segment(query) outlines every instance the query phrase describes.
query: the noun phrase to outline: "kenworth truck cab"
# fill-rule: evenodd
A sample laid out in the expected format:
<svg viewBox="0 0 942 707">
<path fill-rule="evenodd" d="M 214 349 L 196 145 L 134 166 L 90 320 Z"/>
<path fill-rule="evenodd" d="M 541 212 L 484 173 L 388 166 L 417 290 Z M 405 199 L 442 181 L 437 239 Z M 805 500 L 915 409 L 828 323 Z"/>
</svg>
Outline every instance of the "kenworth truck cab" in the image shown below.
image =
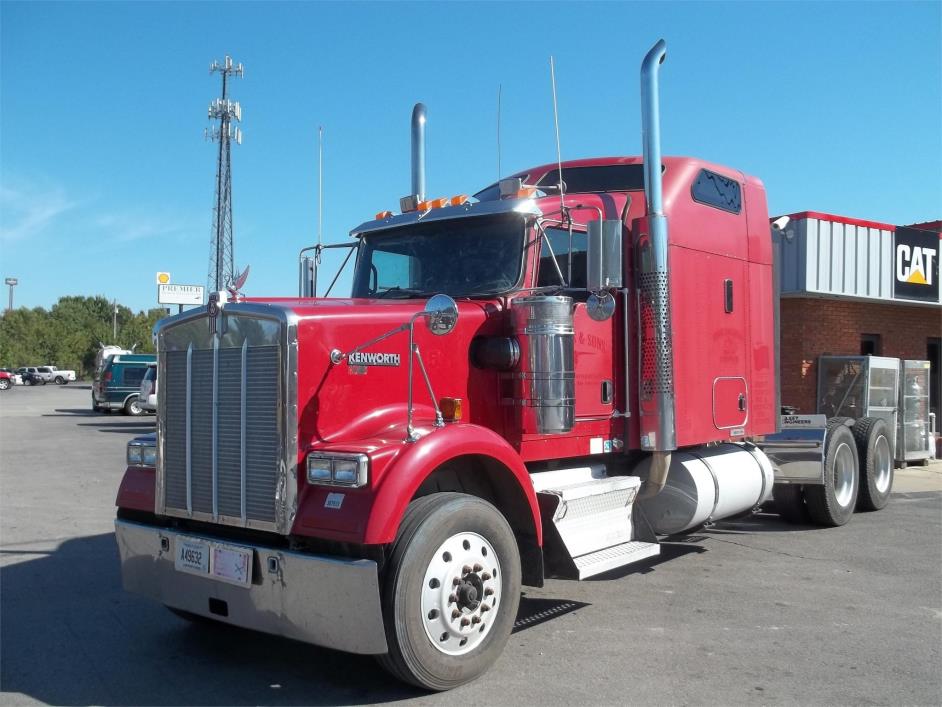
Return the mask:
<svg viewBox="0 0 942 707">
<path fill-rule="evenodd" d="M 572 161 L 527 170 L 480 191 L 475 198 L 425 199 L 423 106 L 413 112 L 413 189 L 398 215 L 386 212 L 352 230 L 355 264 L 351 297 L 251 298 L 236 292 L 214 294 L 208 306 L 163 320 L 156 329 L 161 386 L 156 437 L 136 439 L 128 446 L 128 467 L 118 493 L 116 529 L 124 586 L 189 617 L 206 617 L 350 652 L 376 655 L 395 676 L 428 689 L 446 690 L 479 676 L 498 658 L 515 621 L 521 584 L 540 586 L 547 575 L 581 579 L 658 555 L 658 538 L 751 510 L 770 498 L 779 469 L 817 467 L 818 481 L 806 475 L 796 498 L 820 523 L 844 522 L 827 514 L 836 486 L 821 469 L 835 469 L 834 437 L 847 446 L 848 431 L 774 438 L 778 425 L 776 329 L 772 247 L 765 194 L 759 179 L 698 159 L 660 156 L 656 74 L 667 50 L 659 41 L 641 66 L 645 156 Z M 852 500 L 856 502 L 857 452 L 851 437 Z M 305 265 L 302 291 L 313 296 L 313 279 Z"/>
</svg>

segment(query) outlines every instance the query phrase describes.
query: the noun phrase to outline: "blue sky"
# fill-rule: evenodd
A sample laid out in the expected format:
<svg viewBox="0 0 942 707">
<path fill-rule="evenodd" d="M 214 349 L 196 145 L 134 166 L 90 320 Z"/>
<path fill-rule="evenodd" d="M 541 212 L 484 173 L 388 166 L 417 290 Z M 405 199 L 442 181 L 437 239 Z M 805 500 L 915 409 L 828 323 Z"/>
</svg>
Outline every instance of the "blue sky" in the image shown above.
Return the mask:
<svg viewBox="0 0 942 707">
<path fill-rule="evenodd" d="M 177 284 L 207 284 L 216 146 L 203 140 L 207 105 L 219 92 L 219 78 L 208 74 L 208 65 L 228 53 L 245 65 L 245 78 L 235 81 L 231 95 L 243 104 L 244 144 L 233 149 L 233 191 L 236 268 L 252 265 L 245 291 L 252 295 L 295 295 L 297 250 L 316 240 L 317 125 L 325 128 L 324 242 L 344 241 L 350 228 L 397 204 L 409 190 L 409 115 L 417 100 L 428 105 L 428 192 L 432 196 L 474 192 L 497 178 L 496 96 L 502 85 L 501 167 L 504 174 L 556 159 L 548 57 L 555 54 L 563 159 L 640 152 L 638 67 L 645 52 L 660 36 L 669 42 L 661 89 L 663 152 L 701 157 L 753 173 L 766 183 L 771 213 L 816 210 L 893 223 L 909 223 L 942 217 L 942 3 L 267 3 L 3 3 L 0 10 L 0 275 L 19 277 L 16 306 L 49 306 L 64 294 L 104 295 L 139 310 L 156 305 L 155 271 L 168 270 Z"/>
</svg>

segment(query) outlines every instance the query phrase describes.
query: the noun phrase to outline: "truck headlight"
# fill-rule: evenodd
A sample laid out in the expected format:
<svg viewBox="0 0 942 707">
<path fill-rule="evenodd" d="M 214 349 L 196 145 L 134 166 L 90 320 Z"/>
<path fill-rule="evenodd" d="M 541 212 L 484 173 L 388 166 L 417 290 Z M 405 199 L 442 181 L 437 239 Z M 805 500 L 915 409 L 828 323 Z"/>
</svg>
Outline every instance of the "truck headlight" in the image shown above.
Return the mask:
<svg viewBox="0 0 942 707">
<path fill-rule="evenodd" d="M 310 484 L 355 487 L 361 487 L 367 484 L 368 478 L 368 458 L 366 454 L 344 453 L 329 453 L 311 452 L 307 458 L 307 479 Z"/>
<path fill-rule="evenodd" d="M 128 442 L 126 450 L 127 466 L 146 467 L 156 467 L 156 460 L 157 454 L 155 442 L 151 439 L 136 439 Z"/>
</svg>

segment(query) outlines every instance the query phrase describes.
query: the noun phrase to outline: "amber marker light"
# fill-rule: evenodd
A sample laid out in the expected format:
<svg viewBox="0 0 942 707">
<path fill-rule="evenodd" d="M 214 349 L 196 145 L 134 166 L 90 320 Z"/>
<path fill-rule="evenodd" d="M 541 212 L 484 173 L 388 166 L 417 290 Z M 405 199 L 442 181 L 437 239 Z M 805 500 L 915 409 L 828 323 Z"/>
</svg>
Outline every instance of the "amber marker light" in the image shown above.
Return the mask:
<svg viewBox="0 0 942 707">
<path fill-rule="evenodd" d="M 457 195 L 452 197 L 449 202 L 451 206 L 458 206 L 462 205 L 468 201 L 469 196 L 461 194 L 463 195 Z"/>
<path fill-rule="evenodd" d="M 388 210 L 378 212 L 375 216 L 375 220 L 382 220 L 391 217 L 393 214 L 393 212 Z"/>
<path fill-rule="evenodd" d="M 462 416 L 462 398 L 455 398 L 447 397 L 440 400 L 440 409 L 444 420 L 451 422 L 456 422 L 461 420 Z"/>
</svg>

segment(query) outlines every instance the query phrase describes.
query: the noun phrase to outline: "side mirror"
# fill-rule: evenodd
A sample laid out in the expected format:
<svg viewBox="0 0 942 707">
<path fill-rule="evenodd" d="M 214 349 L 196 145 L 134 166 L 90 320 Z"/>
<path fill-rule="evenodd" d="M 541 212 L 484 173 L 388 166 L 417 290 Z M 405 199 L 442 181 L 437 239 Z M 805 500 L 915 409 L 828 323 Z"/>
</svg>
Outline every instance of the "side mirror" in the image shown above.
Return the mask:
<svg viewBox="0 0 942 707">
<path fill-rule="evenodd" d="M 589 291 L 596 292 L 612 288 L 621 288 L 623 284 L 622 235 L 622 224 L 620 220 L 595 220 L 587 223 L 587 261 L 586 286 Z"/>
<path fill-rule="evenodd" d="M 458 311 L 456 303 L 450 296 L 443 294 L 436 294 L 428 300 L 424 309 L 430 331 L 435 335 L 439 336 L 448 334 L 455 328 L 458 317 Z"/>
</svg>

